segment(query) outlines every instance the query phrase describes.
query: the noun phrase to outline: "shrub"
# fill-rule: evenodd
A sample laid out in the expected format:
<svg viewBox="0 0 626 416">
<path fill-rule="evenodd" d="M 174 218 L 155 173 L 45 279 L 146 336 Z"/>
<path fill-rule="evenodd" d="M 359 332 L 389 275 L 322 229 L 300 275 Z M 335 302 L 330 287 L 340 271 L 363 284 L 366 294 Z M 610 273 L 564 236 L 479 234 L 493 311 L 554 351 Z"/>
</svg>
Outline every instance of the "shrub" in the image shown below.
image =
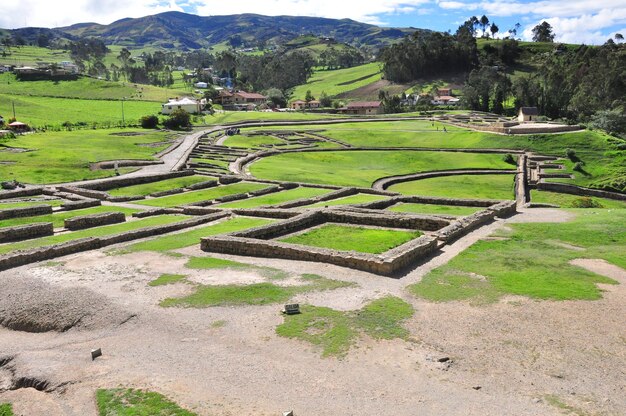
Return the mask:
<svg viewBox="0 0 626 416">
<path fill-rule="evenodd" d="M 603 208 L 603 205 L 597 201 L 589 197 L 581 197 L 583 198 L 578 198 L 572 201 L 571 206 L 575 208 Z"/>
<path fill-rule="evenodd" d="M 187 128 L 191 126 L 190 119 L 190 115 L 186 111 L 181 109 L 182 110 L 177 110 L 172 113 L 169 118 L 164 121 L 163 124 L 166 128 L 175 130 L 183 128 Z"/>
<path fill-rule="evenodd" d="M 505 154 L 503 157 L 503 161 L 506 163 L 514 165 L 516 165 L 516 161 L 514 157 L 510 154 Z"/>
<path fill-rule="evenodd" d="M 157 116 L 153 115 L 148 115 L 140 118 L 140 124 L 142 128 L 147 129 L 152 129 L 157 127 L 158 125 L 159 120 Z"/>
<path fill-rule="evenodd" d="M 567 148 L 565 152 L 566 156 L 572 161 L 576 161 L 577 159 L 576 153 L 575 150 Z"/>
<path fill-rule="evenodd" d="M 583 166 L 584 165 L 580 162 L 576 162 L 573 167 L 573 170 L 576 171 L 583 173 L 582 172 L 584 171 Z"/>
</svg>

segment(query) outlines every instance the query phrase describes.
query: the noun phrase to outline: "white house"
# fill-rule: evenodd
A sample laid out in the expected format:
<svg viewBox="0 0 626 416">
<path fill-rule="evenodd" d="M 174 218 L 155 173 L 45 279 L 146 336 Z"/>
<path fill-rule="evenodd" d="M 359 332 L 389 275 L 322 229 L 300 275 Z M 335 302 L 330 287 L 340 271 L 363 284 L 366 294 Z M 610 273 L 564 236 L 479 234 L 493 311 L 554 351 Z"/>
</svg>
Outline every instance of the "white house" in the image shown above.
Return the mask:
<svg viewBox="0 0 626 416">
<path fill-rule="evenodd" d="M 208 87 L 208 83 L 204 82 L 198 82 L 194 84 L 195 87 L 201 89 L 207 89 Z"/>
<path fill-rule="evenodd" d="M 536 121 L 536 120 L 539 115 L 539 111 L 538 111 L 537 107 L 522 107 L 519 109 L 518 120 L 520 122 L 529 122 Z"/>
<path fill-rule="evenodd" d="M 458 98 L 451 96 L 435 96 L 431 102 L 434 105 L 456 105 L 460 101 Z"/>
<path fill-rule="evenodd" d="M 198 101 L 189 97 L 185 97 L 181 99 L 170 99 L 168 103 L 162 105 L 162 114 L 170 114 L 177 110 L 184 110 L 189 113 L 201 113 L 203 108 L 206 103 L 205 100 Z"/>
</svg>

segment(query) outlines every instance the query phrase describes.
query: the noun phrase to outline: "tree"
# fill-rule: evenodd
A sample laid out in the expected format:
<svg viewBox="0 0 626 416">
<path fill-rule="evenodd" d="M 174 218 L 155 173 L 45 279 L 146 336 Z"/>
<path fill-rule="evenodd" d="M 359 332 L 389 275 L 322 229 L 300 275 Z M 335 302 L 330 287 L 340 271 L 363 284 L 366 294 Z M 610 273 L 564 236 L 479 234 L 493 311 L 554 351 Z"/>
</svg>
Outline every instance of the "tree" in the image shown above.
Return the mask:
<svg viewBox="0 0 626 416">
<path fill-rule="evenodd" d="M 121 63 L 122 65 L 122 69 L 125 74 L 126 81 L 127 79 L 128 81 L 129 67 L 130 62 L 131 58 L 131 54 L 130 51 L 126 48 L 122 48 L 122 49 L 118 55 L 117 58 Z"/>
<path fill-rule="evenodd" d="M 620 33 L 616 33 L 614 37 L 616 41 L 622 42 L 624 40 L 624 36 Z"/>
<path fill-rule="evenodd" d="M 307 90 L 305 97 L 305 100 L 307 104 L 314 100 L 315 100 L 315 98 L 312 94 L 310 90 Z"/>
<path fill-rule="evenodd" d="M 191 126 L 190 119 L 190 115 L 185 110 L 179 109 L 172 112 L 169 118 L 165 120 L 163 124 L 166 128 L 170 129 L 175 130 L 183 128 L 187 128 Z"/>
<path fill-rule="evenodd" d="M 332 99 L 327 95 L 325 91 L 322 91 L 321 95 L 320 96 L 320 103 L 322 107 L 331 107 L 332 103 Z"/>
<path fill-rule="evenodd" d="M 532 29 L 533 36 L 532 39 L 535 42 L 554 42 L 555 35 L 553 32 L 553 28 L 548 22 L 544 21 L 540 24 L 539 24 Z"/>
<path fill-rule="evenodd" d="M 140 123 L 142 128 L 148 129 L 152 129 L 157 127 L 159 121 L 157 116 L 153 115 L 148 115 L 140 118 Z"/>
<path fill-rule="evenodd" d="M 499 31 L 499 27 L 494 23 L 492 23 L 490 27 L 490 31 L 492 35 L 492 38 L 495 38 L 496 33 L 500 32 Z"/>
<path fill-rule="evenodd" d="M 485 15 L 483 15 L 480 19 L 480 21 L 479 22 L 482 29 L 483 35 L 481 36 L 485 37 L 486 35 L 486 28 L 489 24 L 489 20 L 487 16 Z"/>
</svg>

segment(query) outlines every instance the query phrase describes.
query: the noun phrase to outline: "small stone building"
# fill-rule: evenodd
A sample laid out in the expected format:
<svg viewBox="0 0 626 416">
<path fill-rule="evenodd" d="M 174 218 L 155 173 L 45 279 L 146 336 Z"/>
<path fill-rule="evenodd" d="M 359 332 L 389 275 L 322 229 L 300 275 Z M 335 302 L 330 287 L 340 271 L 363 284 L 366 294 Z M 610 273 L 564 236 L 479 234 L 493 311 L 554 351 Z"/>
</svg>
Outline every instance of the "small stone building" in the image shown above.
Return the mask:
<svg viewBox="0 0 626 416">
<path fill-rule="evenodd" d="M 539 115 L 539 112 L 537 107 L 521 107 L 519 111 L 518 117 L 518 121 L 521 122 L 531 122 L 536 121 Z"/>
</svg>

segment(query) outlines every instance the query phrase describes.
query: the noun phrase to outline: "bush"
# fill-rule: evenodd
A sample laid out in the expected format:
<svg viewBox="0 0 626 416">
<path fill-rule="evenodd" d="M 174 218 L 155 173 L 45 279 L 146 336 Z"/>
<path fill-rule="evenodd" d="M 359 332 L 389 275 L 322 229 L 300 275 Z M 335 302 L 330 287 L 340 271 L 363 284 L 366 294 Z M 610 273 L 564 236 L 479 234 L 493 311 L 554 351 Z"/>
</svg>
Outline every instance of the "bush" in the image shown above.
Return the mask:
<svg viewBox="0 0 626 416">
<path fill-rule="evenodd" d="M 169 118 L 164 121 L 163 124 L 166 128 L 174 130 L 191 127 L 190 119 L 190 115 L 186 111 L 181 109 L 182 110 L 177 110 L 172 113 Z"/>
<path fill-rule="evenodd" d="M 589 197 L 581 197 L 583 198 L 578 198 L 572 201 L 571 206 L 575 208 L 603 208 L 603 205 L 597 201 Z"/>
<path fill-rule="evenodd" d="M 157 116 L 153 115 L 148 115 L 140 118 L 140 124 L 142 128 L 147 129 L 153 129 L 157 127 L 158 125 L 159 120 Z"/>
<path fill-rule="evenodd" d="M 505 154 L 503 157 L 503 161 L 506 163 L 514 165 L 518 164 L 517 163 L 514 157 L 510 154 Z"/>
<path fill-rule="evenodd" d="M 582 172 L 584 171 L 583 166 L 584 165 L 580 162 L 576 162 L 573 167 L 573 170 L 576 171 L 583 173 Z"/>
<path fill-rule="evenodd" d="M 572 161 L 576 161 L 577 159 L 576 153 L 575 150 L 571 149 L 567 148 L 569 149 L 566 149 L 565 153 L 567 157 L 568 158 Z"/>
</svg>

